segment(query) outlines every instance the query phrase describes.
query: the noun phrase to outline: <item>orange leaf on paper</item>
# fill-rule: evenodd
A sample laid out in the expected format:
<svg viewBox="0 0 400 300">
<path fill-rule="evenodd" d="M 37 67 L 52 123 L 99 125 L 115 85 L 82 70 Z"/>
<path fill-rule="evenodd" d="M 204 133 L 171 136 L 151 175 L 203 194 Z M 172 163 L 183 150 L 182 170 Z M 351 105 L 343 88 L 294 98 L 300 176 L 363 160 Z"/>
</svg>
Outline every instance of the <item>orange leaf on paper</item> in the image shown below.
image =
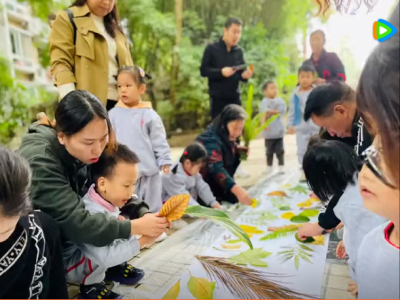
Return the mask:
<svg viewBox="0 0 400 300">
<path fill-rule="evenodd" d="M 276 191 L 269 193 L 266 195 L 271 196 L 284 197 L 288 197 L 286 193 L 281 191 Z"/>
<path fill-rule="evenodd" d="M 170 198 L 163 206 L 160 212 L 160 216 L 167 218 L 168 221 L 174 221 L 179 219 L 184 215 L 185 211 L 188 206 L 190 198 L 190 194 L 183 194 L 181 195 L 177 195 Z"/>
</svg>

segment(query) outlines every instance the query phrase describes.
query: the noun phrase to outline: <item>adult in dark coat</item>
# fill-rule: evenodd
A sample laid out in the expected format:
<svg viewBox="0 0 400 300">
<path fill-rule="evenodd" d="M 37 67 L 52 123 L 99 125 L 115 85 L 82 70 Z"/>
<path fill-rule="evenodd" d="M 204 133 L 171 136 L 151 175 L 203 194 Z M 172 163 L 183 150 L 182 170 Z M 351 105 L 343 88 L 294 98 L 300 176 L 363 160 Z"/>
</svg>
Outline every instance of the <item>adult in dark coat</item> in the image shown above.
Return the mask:
<svg viewBox="0 0 400 300">
<path fill-rule="evenodd" d="M 202 134 L 200 134 L 196 140 L 203 145 L 207 151 L 207 161 L 206 165 L 201 171 L 204 181 L 208 183 L 214 195 L 220 203 L 222 201 L 227 201 L 231 203 L 235 203 L 239 202 L 251 206 L 252 200 L 245 190 L 238 185 L 234 179 L 234 175 L 240 164 L 241 151 L 247 151 L 247 149 L 239 147 L 239 138 L 242 136 L 246 114 L 243 108 L 234 104 L 232 104 L 225 107 L 223 111 Z"/>
<path fill-rule="evenodd" d="M 311 34 L 310 38 L 310 42 L 312 50 L 312 54 L 310 58 L 303 63 L 313 65 L 318 75 L 314 82 L 315 85 L 319 85 L 337 80 L 345 82 L 346 78 L 345 69 L 343 64 L 339 58 L 336 53 L 331 52 L 327 52 L 324 47 L 326 42 L 326 38 L 325 33 L 321 30 L 316 30 Z"/>
<path fill-rule="evenodd" d="M 239 85 L 240 81 L 245 82 L 253 76 L 253 71 L 247 69 L 242 49 L 238 45 L 241 37 L 242 29 L 242 22 L 234 18 L 229 18 L 225 25 L 223 37 L 217 42 L 207 46 L 204 53 L 200 69 L 201 76 L 208 78 L 209 84 L 210 104 L 212 120 L 217 117 L 227 105 L 232 104 L 241 105 Z"/>
</svg>

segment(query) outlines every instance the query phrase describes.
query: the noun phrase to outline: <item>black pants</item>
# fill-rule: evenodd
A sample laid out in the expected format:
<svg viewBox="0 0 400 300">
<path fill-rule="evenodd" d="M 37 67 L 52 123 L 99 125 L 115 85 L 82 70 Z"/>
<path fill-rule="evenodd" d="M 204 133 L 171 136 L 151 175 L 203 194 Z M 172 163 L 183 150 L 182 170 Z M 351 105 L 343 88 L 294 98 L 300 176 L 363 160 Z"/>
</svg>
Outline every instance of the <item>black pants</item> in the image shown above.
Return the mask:
<svg viewBox="0 0 400 300">
<path fill-rule="evenodd" d="M 214 119 L 221 114 L 223 110 L 227 105 L 232 104 L 236 104 L 240 106 L 242 105 L 240 97 L 240 95 L 236 95 L 238 96 L 230 97 L 217 97 L 211 96 L 210 98 L 211 118 Z"/>
<path fill-rule="evenodd" d="M 274 153 L 277 157 L 279 162 L 280 167 L 284 165 L 284 149 L 283 138 L 279 138 L 281 139 L 266 139 L 265 142 L 266 152 L 267 162 L 267 166 L 271 166 L 273 165 L 273 161 Z"/>
<path fill-rule="evenodd" d="M 118 101 L 112 100 L 107 100 L 106 108 L 108 112 L 109 111 L 113 108 L 114 108 Z"/>
</svg>

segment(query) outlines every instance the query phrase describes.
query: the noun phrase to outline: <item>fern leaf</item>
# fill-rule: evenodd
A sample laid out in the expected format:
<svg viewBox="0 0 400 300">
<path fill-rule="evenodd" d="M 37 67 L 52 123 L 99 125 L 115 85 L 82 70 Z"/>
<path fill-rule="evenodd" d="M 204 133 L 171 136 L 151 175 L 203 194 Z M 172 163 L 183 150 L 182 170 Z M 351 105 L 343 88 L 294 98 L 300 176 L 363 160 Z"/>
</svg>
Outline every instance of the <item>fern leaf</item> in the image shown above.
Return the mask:
<svg viewBox="0 0 400 300">
<path fill-rule="evenodd" d="M 273 281 L 277 278 L 282 277 L 287 277 L 284 275 L 272 274 L 232 264 L 231 264 L 225 259 L 215 257 L 203 256 L 196 256 L 210 278 L 211 280 L 220 282 L 234 296 L 239 299 L 291 299 L 308 298 L 317 299 L 315 297 L 292 290 Z"/>
<path fill-rule="evenodd" d="M 299 256 L 300 257 L 304 260 L 312 264 L 312 262 L 308 257 L 303 255 L 303 254 L 300 253 L 298 254 Z"/>
<path fill-rule="evenodd" d="M 260 239 L 260 241 L 271 240 L 285 237 L 292 236 L 297 230 L 297 229 L 295 230 L 290 230 L 276 231 L 265 236 Z"/>
<path fill-rule="evenodd" d="M 300 247 L 305 250 L 308 251 L 314 252 L 314 250 L 304 245 L 300 244 L 299 245 Z"/>
</svg>

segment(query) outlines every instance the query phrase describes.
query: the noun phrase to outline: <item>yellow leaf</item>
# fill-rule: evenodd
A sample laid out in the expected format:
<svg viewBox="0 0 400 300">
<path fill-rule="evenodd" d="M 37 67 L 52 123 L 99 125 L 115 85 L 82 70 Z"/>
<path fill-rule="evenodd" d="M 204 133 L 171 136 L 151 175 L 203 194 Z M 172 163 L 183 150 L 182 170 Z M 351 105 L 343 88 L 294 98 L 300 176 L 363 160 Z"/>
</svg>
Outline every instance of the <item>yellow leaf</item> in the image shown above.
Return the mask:
<svg viewBox="0 0 400 300">
<path fill-rule="evenodd" d="M 216 283 L 215 282 L 211 282 L 206 279 L 202 278 L 198 278 L 191 276 L 188 282 L 188 289 L 191 293 L 196 299 L 213 299 L 213 292 L 215 288 Z"/>
<path fill-rule="evenodd" d="M 233 244 L 229 245 L 225 244 L 221 244 L 221 247 L 225 249 L 231 249 L 229 250 L 240 249 L 241 247 L 241 245 L 239 244 Z"/>
<path fill-rule="evenodd" d="M 251 207 L 254 208 L 257 206 L 258 202 L 256 199 L 252 199 L 252 202 Z"/>
<path fill-rule="evenodd" d="M 310 199 L 307 200 L 298 204 L 299 207 L 305 207 L 303 208 L 307 207 L 310 207 L 312 204 L 312 200 Z"/>
<path fill-rule="evenodd" d="M 286 193 L 281 191 L 276 191 L 269 193 L 266 195 L 271 196 L 284 197 L 288 197 Z"/>
<path fill-rule="evenodd" d="M 180 291 L 180 279 L 164 296 L 162 299 L 177 299 L 179 295 Z"/>
<path fill-rule="evenodd" d="M 167 218 L 168 221 L 174 221 L 179 219 L 184 215 L 185 211 L 188 206 L 190 198 L 190 194 L 183 194 L 181 195 L 177 195 L 170 198 L 163 206 L 160 212 L 160 216 Z"/>
<path fill-rule="evenodd" d="M 314 198 L 311 198 L 307 200 L 311 200 L 313 202 L 322 202 L 318 199 Z"/>
<path fill-rule="evenodd" d="M 325 245 L 325 237 L 324 235 L 320 235 L 320 236 L 313 237 L 315 241 L 309 244 L 318 245 Z"/>
<path fill-rule="evenodd" d="M 287 189 L 287 188 L 291 188 L 292 186 L 290 184 L 289 184 L 282 185 L 282 188 Z"/>
<path fill-rule="evenodd" d="M 243 231 L 245 231 L 245 233 L 250 234 L 261 234 L 265 232 L 260 230 L 257 227 L 245 225 L 241 225 L 238 227 L 242 228 Z"/>
<path fill-rule="evenodd" d="M 285 219 L 289 220 L 295 216 L 296 215 L 292 212 L 288 212 L 281 215 L 283 216 L 280 216 L 284 219 Z"/>
</svg>

